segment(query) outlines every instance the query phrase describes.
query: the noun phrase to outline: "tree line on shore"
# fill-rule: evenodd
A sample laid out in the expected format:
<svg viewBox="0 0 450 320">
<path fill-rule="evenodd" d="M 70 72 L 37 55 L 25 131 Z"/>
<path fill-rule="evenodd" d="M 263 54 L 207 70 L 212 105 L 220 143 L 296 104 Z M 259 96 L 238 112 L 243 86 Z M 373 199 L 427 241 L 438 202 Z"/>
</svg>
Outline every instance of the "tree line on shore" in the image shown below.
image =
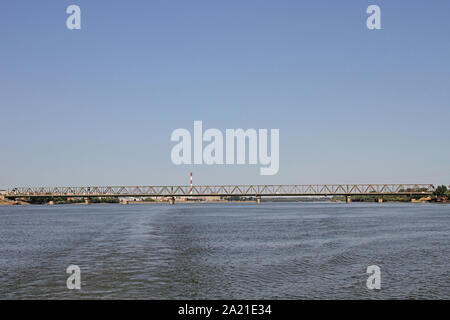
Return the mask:
<svg viewBox="0 0 450 320">
<path fill-rule="evenodd" d="M 443 200 L 450 201 L 450 185 L 448 189 L 447 186 L 443 185 L 437 187 L 433 194 L 435 198 L 439 200 Z"/>
</svg>

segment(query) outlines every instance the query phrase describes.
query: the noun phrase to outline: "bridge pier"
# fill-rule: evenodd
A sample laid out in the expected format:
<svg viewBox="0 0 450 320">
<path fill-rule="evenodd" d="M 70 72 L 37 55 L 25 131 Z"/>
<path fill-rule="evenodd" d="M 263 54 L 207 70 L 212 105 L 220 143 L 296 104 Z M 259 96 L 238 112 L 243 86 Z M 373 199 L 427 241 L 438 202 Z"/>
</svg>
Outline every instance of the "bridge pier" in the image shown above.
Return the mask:
<svg viewBox="0 0 450 320">
<path fill-rule="evenodd" d="M 168 200 L 168 201 L 170 205 L 174 205 L 175 203 L 175 197 L 170 197 Z"/>
<path fill-rule="evenodd" d="M 258 205 L 261 204 L 261 196 L 257 196 L 256 198 L 256 202 Z"/>
<path fill-rule="evenodd" d="M 345 197 L 346 199 L 346 203 L 349 204 L 351 203 L 351 196 L 350 195 L 346 195 Z"/>
<path fill-rule="evenodd" d="M 53 200 L 50 200 L 48 203 L 48 205 L 54 205 L 55 204 Z"/>
<path fill-rule="evenodd" d="M 381 197 L 379 198 L 378 199 L 378 203 L 383 203 L 383 198 Z"/>
<path fill-rule="evenodd" d="M 91 203 L 89 198 L 85 198 L 84 201 L 85 204 L 87 205 Z"/>
<path fill-rule="evenodd" d="M 128 201 L 126 200 L 121 200 L 120 203 L 124 205 L 128 205 Z"/>
</svg>

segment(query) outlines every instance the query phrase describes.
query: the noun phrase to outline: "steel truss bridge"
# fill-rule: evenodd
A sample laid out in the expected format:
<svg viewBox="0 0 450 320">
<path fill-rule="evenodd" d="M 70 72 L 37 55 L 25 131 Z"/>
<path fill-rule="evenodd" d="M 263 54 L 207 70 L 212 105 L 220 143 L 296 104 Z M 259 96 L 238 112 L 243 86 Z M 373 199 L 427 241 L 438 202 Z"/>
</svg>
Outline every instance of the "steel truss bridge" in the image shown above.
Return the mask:
<svg viewBox="0 0 450 320">
<path fill-rule="evenodd" d="M 9 198 L 60 197 L 82 197 L 86 198 L 97 197 L 166 197 L 170 198 L 179 197 L 205 197 L 218 196 L 222 197 L 237 196 L 253 197 L 272 196 L 345 196 L 349 197 L 353 195 L 373 195 L 377 196 L 390 195 L 429 195 L 433 193 L 435 189 L 434 185 L 430 184 L 324 184 L 322 185 L 207 185 L 187 186 L 102 186 L 80 187 L 21 187 L 8 190 L 4 197 Z"/>
</svg>

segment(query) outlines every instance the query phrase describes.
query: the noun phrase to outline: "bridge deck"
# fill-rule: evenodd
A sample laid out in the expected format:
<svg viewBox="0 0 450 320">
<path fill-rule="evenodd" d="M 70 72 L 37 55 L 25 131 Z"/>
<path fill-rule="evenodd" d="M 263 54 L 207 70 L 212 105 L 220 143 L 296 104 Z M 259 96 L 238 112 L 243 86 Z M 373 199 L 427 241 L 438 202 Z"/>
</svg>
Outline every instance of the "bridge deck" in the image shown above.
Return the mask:
<svg viewBox="0 0 450 320">
<path fill-rule="evenodd" d="M 103 186 L 81 187 L 25 187 L 13 188 L 6 193 L 5 197 L 56 197 L 60 196 L 67 197 L 146 197 L 209 196 L 326 196 L 349 195 L 427 195 L 432 194 L 435 188 L 432 184 L 326 184 L 321 185 L 216 185 L 192 186 L 192 190 L 190 186 Z"/>
</svg>

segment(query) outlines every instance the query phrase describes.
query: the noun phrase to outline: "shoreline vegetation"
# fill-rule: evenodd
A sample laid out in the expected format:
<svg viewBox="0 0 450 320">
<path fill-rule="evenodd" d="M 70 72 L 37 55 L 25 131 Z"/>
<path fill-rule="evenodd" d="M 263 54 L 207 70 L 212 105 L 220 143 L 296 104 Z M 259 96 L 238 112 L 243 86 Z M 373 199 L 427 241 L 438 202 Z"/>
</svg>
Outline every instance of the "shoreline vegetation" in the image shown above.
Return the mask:
<svg viewBox="0 0 450 320">
<path fill-rule="evenodd" d="M 416 195 L 411 196 L 389 195 L 380 196 L 378 195 L 351 195 L 351 202 L 401 202 L 424 203 L 450 203 L 450 189 L 443 185 L 437 187 L 433 195 L 426 196 Z M 13 200 L 0 197 L 0 205 L 43 205 L 54 204 L 58 205 L 65 204 L 85 204 L 86 200 L 82 197 L 51 197 L 29 198 L 24 198 Z M 161 203 L 167 203 L 166 197 L 156 198 L 128 198 L 106 197 L 90 197 L 88 203 L 93 204 L 138 204 Z M 255 197 L 231 196 L 229 197 L 193 198 L 185 197 L 175 200 L 179 203 L 227 203 L 234 202 L 243 203 L 250 202 L 252 203 L 256 201 Z M 275 203 L 280 202 L 345 202 L 345 196 L 334 196 L 330 197 L 263 197 L 261 202 L 271 202 Z"/>
</svg>

